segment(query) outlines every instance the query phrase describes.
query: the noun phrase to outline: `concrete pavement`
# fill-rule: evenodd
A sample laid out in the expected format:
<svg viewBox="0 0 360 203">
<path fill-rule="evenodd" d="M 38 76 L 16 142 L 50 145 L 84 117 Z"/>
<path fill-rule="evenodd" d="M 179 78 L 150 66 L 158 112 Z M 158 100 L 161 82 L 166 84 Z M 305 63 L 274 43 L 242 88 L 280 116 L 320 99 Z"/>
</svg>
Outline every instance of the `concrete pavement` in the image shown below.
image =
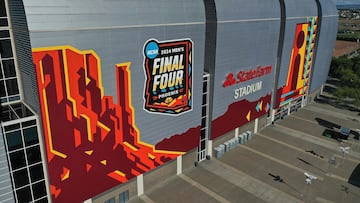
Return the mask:
<svg viewBox="0 0 360 203">
<path fill-rule="evenodd" d="M 219 159 L 214 158 L 201 162 L 198 166 L 185 171 L 180 175 L 172 177 L 161 184 L 145 190 L 145 194 L 137 198 L 131 199 L 130 202 L 253 202 L 272 202 L 276 203 L 283 202 L 357 202 L 360 198 L 360 188 L 348 183 L 348 179 L 356 166 L 360 163 L 360 143 L 350 138 L 348 142 L 341 142 L 321 135 L 326 128 L 337 125 L 342 125 L 353 128 L 360 128 L 360 118 L 357 112 L 335 108 L 327 104 L 313 103 L 255 134 L 251 140 L 227 153 Z M 304 172 L 307 172 L 318 177 L 310 185 L 306 184 Z M 340 150 L 340 146 L 348 146 L 352 148 L 349 154 L 344 157 Z M 336 157 L 336 165 L 329 164 L 329 159 L 332 155 Z M 284 181 L 277 181 L 276 176 L 280 177 Z"/>
</svg>

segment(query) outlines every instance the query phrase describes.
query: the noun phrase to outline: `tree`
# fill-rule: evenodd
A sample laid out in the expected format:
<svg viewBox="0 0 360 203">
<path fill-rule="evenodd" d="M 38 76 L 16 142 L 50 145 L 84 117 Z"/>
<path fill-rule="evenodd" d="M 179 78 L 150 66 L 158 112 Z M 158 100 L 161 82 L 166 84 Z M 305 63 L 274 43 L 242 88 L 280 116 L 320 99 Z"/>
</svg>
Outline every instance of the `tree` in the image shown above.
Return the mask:
<svg viewBox="0 0 360 203">
<path fill-rule="evenodd" d="M 354 105 L 360 107 L 360 57 L 355 57 L 350 59 L 345 57 L 341 57 L 337 58 L 333 58 L 332 62 L 330 67 L 329 76 L 339 79 L 341 81 L 339 86 L 334 93 L 334 95 L 338 101 L 349 103 Z"/>
<path fill-rule="evenodd" d="M 345 69 L 352 68 L 353 66 L 353 64 L 351 60 L 346 58 L 346 57 L 345 58 L 344 56 L 336 58 L 334 56 L 331 62 L 329 74 L 331 77 L 340 78 L 342 74 L 342 73 Z"/>
</svg>

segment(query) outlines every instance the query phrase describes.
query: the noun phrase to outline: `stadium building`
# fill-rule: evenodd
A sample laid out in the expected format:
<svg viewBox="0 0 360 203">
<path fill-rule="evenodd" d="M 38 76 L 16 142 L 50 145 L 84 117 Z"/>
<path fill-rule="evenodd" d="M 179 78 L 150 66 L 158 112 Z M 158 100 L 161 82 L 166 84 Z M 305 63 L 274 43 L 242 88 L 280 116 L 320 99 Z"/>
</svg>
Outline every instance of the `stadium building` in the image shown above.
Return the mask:
<svg viewBox="0 0 360 203">
<path fill-rule="evenodd" d="M 338 17 L 335 5 L 330 0 L 242 0 L 232 1 L 210 0 L 147 1 L 77 0 L 73 1 L 61 0 L 0 0 L 0 81 L 2 110 L 0 144 L 0 202 L 123 202 L 144 192 L 167 177 L 174 176 L 202 161 L 220 155 L 216 146 L 246 131 L 254 133 L 302 107 L 316 98 L 326 80 L 336 37 Z"/>
</svg>

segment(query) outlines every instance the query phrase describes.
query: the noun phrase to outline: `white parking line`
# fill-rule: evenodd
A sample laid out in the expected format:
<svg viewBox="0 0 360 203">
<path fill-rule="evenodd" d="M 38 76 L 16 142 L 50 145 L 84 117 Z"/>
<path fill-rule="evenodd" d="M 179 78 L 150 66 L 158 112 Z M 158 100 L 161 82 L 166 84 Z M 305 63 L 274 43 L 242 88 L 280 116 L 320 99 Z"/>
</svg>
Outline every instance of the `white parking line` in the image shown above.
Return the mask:
<svg viewBox="0 0 360 203">
<path fill-rule="evenodd" d="M 261 137 L 272 141 L 277 143 L 288 147 L 292 149 L 300 152 L 304 154 L 308 154 L 304 150 L 299 148 L 276 139 L 272 138 L 268 136 L 263 135 L 260 133 L 255 134 Z M 347 182 L 347 178 L 342 177 L 334 174 L 329 174 L 325 175 L 336 179 L 342 181 Z M 327 160 L 317 157 L 319 160 L 327 162 Z M 339 158 L 343 158 L 341 156 L 335 155 L 336 156 Z M 313 156 L 315 157 L 317 156 Z"/>
<path fill-rule="evenodd" d="M 301 168 L 295 166 L 286 162 L 269 155 L 266 154 L 254 149 L 249 147 L 245 145 L 240 145 L 240 147 L 245 148 L 245 149 L 263 157 L 265 157 L 265 158 L 278 163 L 282 165 L 286 166 L 303 174 L 303 173 L 307 172 L 307 171 Z M 323 181 L 324 179 L 323 177 L 318 174 L 313 173 L 311 174 L 315 175 L 318 179 L 319 180 Z"/>
<path fill-rule="evenodd" d="M 339 150 L 339 146 L 337 143 L 329 141 L 325 139 L 310 135 L 306 133 L 298 131 L 282 125 L 278 124 L 275 124 L 273 125 L 277 127 L 273 129 L 283 132 L 288 132 L 287 135 L 298 138 L 299 139 L 327 148 L 338 152 Z M 353 151 L 348 155 L 347 156 L 347 160 L 351 161 L 355 163 L 359 163 L 360 155 L 360 153 L 355 151 Z M 349 158 L 351 157 L 355 157 L 357 159 Z M 335 156 L 339 157 L 339 155 L 337 155 Z"/>
<path fill-rule="evenodd" d="M 206 163 L 204 169 L 214 174 L 218 175 L 227 181 L 237 186 L 253 195 L 258 198 L 263 200 L 267 202 L 273 203 L 304 202 L 301 200 L 296 198 L 291 195 L 261 181 L 255 178 L 254 178 L 238 169 L 216 159 L 212 159 L 211 162 Z"/>
</svg>

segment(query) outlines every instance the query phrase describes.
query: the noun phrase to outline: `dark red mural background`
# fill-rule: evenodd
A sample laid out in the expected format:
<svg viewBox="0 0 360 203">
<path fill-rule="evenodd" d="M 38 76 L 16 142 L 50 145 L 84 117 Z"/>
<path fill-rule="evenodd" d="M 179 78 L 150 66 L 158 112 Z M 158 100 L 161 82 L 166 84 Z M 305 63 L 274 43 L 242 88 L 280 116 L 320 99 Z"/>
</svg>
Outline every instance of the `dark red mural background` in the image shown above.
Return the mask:
<svg viewBox="0 0 360 203">
<path fill-rule="evenodd" d="M 53 202 L 81 202 L 134 177 L 150 170 L 182 154 L 187 150 L 195 147 L 198 142 L 187 143 L 182 140 L 190 140 L 199 137 L 191 135 L 197 132 L 197 127 L 181 135 L 177 135 L 172 138 L 181 140 L 182 148 L 179 144 L 169 143 L 164 140 L 160 146 L 162 150 L 157 149 L 153 146 L 140 141 L 140 134 L 135 124 L 134 115 L 131 99 L 131 87 L 130 62 L 115 65 L 116 69 L 117 101 L 114 101 L 113 97 L 104 95 L 102 83 L 100 60 L 94 51 L 81 51 L 69 46 L 62 46 L 58 47 L 38 48 L 33 50 L 33 58 L 37 77 L 43 130 L 47 153 L 47 159 L 51 193 Z"/>
<path fill-rule="evenodd" d="M 261 97 L 258 101 L 250 102 L 246 99 L 230 104 L 226 112 L 221 116 L 212 121 L 212 140 L 226 133 L 251 121 L 264 115 L 268 112 L 270 108 L 271 94 L 269 94 L 263 97 Z"/>
</svg>

